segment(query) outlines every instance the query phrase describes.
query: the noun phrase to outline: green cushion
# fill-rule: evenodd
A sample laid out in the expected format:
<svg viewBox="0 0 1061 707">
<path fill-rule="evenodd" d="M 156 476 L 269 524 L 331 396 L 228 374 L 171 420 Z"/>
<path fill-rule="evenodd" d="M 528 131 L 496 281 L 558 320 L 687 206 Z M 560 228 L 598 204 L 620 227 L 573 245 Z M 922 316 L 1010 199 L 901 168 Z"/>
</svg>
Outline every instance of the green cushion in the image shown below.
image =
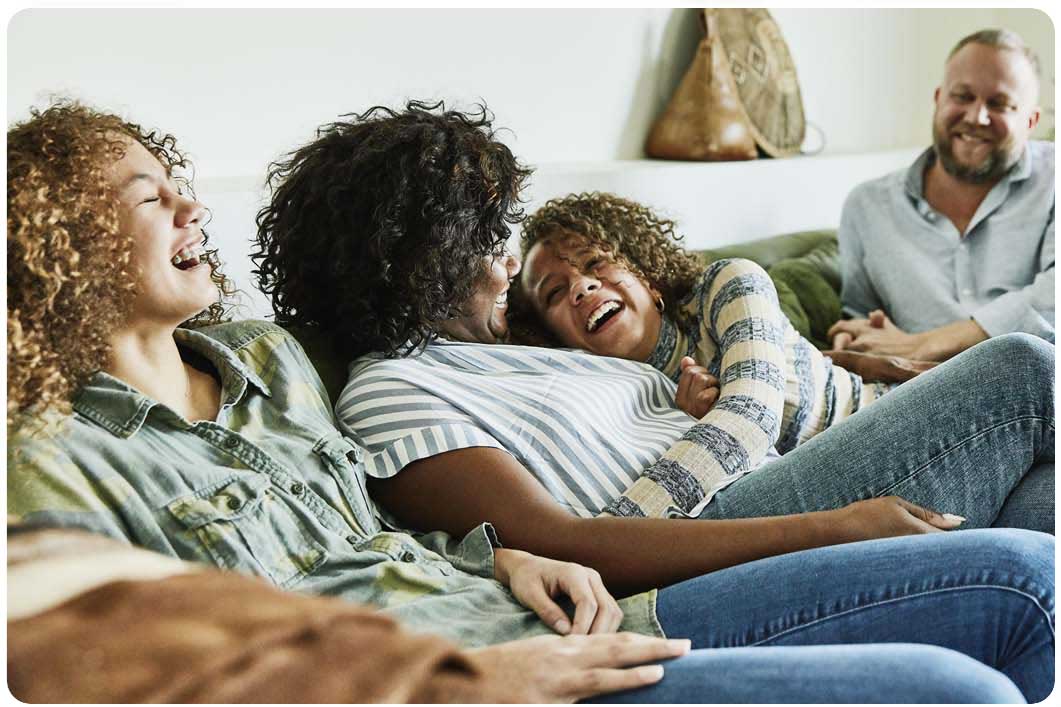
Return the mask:
<svg viewBox="0 0 1061 707">
<path fill-rule="evenodd" d="M 810 332 L 810 321 L 797 293 L 782 279 L 778 279 L 771 275 L 779 300 L 782 311 L 801 334 L 805 331 Z"/>
<path fill-rule="evenodd" d="M 777 289 L 780 298 L 783 287 L 791 292 L 796 301 L 786 308 L 783 301 L 782 308 L 798 331 L 820 348 L 828 348 L 826 331 L 840 318 L 841 306 L 839 295 L 829 282 L 813 264 L 802 257 L 780 261 L 768 271 Z M 798 310 L 795 316 L 791 310 Z"/>
</svg>

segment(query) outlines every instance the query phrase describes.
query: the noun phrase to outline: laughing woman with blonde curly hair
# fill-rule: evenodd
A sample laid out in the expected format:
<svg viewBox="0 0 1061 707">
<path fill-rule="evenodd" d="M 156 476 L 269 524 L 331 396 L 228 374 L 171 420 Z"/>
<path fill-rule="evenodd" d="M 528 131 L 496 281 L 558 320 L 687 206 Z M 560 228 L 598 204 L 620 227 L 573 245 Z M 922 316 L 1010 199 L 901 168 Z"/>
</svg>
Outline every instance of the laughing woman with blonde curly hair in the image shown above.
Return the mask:
<svg viewBox="0 0 1061 707">
<path fill-rule="evenodd" d="M 9 427 L 45 412 L 69 413 L 73 395 L 95 373 L 115 365 L 114 351 L 136 349 L 136 333 L 122 327 L 150 290 L 182 275 L 166 273 L 163 279 L 138 283 L 137 269 L 143 265 L 134 256 L 134 240 L 121 206 L 121 194 L 107 167 L 120 159 L 132 141 L 155 158 L 173 179 L 166 187 L 179 196 L 190 187 L 179 171 L 188 164 L 173 136 L 145 130 L 137 124 L 72 103 L 60 103 L 44 111 L 34 111 L 31 119 L 8 132 L 8 361 L 7 410 Z M 212 252 L 205 250 L 205 233 L 201 245 L 194 245 L 194 255 L 210 265 L 195 276 L 215 283 L 197 294 L 203 305 L 183 326 L 217 324 L 224 317 L 223 297 L 233 291 Z M 197 204 L 183 217 L 197 223 L 206 213 Z M 149 182 L 149 175 L 137 175 L 137 182 Z"/>
</svg>

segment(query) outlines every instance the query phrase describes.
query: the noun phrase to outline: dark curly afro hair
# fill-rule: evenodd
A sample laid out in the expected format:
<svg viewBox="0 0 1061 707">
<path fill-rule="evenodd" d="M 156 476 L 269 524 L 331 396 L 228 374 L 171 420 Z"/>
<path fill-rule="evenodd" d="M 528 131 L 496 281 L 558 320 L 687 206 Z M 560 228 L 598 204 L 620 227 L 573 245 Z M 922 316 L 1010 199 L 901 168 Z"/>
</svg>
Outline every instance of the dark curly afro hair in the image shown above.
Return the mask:
<svg viewBox="0 0 1061 707">
<path fill-rule="evenodd" d="M 521 221 L 520 191 L 531 171 L 520 165 L 506 146 L 495 139 L 490 111 L 483 105 L 466 113 L 446 109 L 443 103 L 411 101 L 402 112 L 379 106 L 319 129 L 315 140 L 270 166 L 268 182 L 273 198 L 257 215 L 257 249 L 253 254 L 259 287 L 270 299 L 279 325 L 318 329 L 329 341 L 335 353 L 349 359 L 372 351 L 398 357 L 422 348 L 435 336 L 441 323 L 458 315 L 486 273 L 487 257 L 500 254 L 510 234 L 510 225 Z"/>
<path fill-rule="evenodd" d="M 581 239 L 598 248 L 607 258 L 624 266 L 661 294 L 672 316 L 683 317 L 677 305 L 699 282 L 704 266 L 700 259 L 682 248 L 675 222 L 660 216 L 644 205 L 609 193 L 593 192 L 574 194 L 550 200 L 522 223 L 521 250 L 523 258 L 538 241 L 553 240 L 559 244 Z M 510 292 L 509 323 L 514 335 L 522 341 L 544 345 L 559 345 L 546 328 L 517 280 Z"/>
<path fill-rule="evenodd" d="M 95 372 L 105 367 L 110 357 L 110 336 L 124 323 L 137 286 L 138 275 L 131 263 L 132 237 L 121 230 L 119 200 L 107 173 L 110 166 L 123 157 L 129 139 L 140 142 L 187 191 L 192 187 L 185 176 L 191 167 L 172 135 L 146 129 L 121 117 L 62 99 L 43 110 L 31 110 L 31 118 L 12 126 L 7 135 L 8 222 L 7 227 L 7 325 L 8 347 L 7 404 L 8 428 L 51 412 L 68 415 L 73 394 Z M 224 296 L 234 291 L 211 251 L 212 278 L 219 291 L 219 300 L 185 325 L 214 324 L 225 316 Z"/>
</svg>

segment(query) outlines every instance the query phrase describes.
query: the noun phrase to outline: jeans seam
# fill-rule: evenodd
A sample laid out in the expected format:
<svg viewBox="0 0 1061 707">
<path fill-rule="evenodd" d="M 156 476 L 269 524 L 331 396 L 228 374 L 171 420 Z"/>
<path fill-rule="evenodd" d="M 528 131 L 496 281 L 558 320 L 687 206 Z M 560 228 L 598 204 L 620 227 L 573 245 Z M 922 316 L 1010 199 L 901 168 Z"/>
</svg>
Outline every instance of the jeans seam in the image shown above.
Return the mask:
<svg viewBox="0 0 1061 707">
<path fill-rule="evenodd" d="M 978 431 L 944 450 L 902 478 L 895 481 L 876 494 L 878 497 L 886 495 L 894 488 L 912 479 L 938 460 L 964 445 L 976 439 L 984 436 L 1002 427 L 1015 423 L 1031 420 L 1047 423 L 1052 428 L 1053 424 L 1049 422 L 1049 418 L 1037 415 L 1024 415 L 1011 418 L 987 428 Z"/>
<path fill-rule="evenodd" d="M 1019 589 L 988 584 L 973 584 L 957 587 L 949 587 L 934 589 L 872 602 L 861 606 L 855 607 L 809 621 L 783 630 L 771 636 L 749 644 L 751 646 L 758 646 L 793 632 L 800 630 L 853 613 L 900 601 L 946 592 L 969 590 L 984 589 L 1014 592 L 1027 598 L 1045 617 L 1052 636 L 1054 635 L 1054 625 L 1049 611 L 1042 605 L 1037 597 Z"/>
</svg>

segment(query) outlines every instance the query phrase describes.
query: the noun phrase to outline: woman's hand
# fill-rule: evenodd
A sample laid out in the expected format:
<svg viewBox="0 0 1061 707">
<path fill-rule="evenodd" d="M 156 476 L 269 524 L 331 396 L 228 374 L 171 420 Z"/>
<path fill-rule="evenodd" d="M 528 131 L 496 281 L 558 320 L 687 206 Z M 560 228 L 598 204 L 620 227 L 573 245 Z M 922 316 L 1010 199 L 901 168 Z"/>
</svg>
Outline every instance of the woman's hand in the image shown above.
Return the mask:
<svg viewBox="0 0 1061 707">
<path fill-rule="evenodd" d="M 875 381 L 900 383 L 911 379 L 919 374 L 937 366 L 937 362 L 917 361 L 895 356 L 864 353 L 848 350 L 832 350 L 821 352 L 838 365 L 861 376 L 864 381 Z"/>
<path fill-rule="evenodd" d="M 936 512 L 909 502 L 899 496 L 887 496 L 856 502 L 834 511 L 828 511 L 830 525 L 828 532 L 834 543 L 839 543 L 915 534 L 922 534 L 954 529 L 965 521 L 964 517 Z"/>
<path fill-rule="evenodd" d="M 686 639 L 664 639 L 629 633 L 583 636 L 539 636 L 468 651 L 466 655 L 489 677 L 516 688 L 528 703 L 568 703 L 605 693 L 638 688 L 658 682 L 663 676 L 663 666 L 640 664 L 679 657 L 688 652 L 691 643 Z"/>
<path fill-rule="evenodd" d="M 712 408 L 717 401 L 720 391 L 720 387 L 718 379 L 708 373 L 705 367 L 697 365 L 693 358 L 686 356 L 680 362 L 681 370 L 675 402 L 678 408 L 697 419 L 703 418 Z"/>
<path fill-rule="evenodd" d="M 557 561 L 516 550 L 502 548 L 495 551 L 495 576 L 498 581 L 507 586 L 517 600 L 532 610 L 548 625 L 561 634 L 612 633 L 616 631 L 624 615 L 616 601 L 606 589 L 597 571 L 574 563 Z M 568 596 L 576 608 L 573 623 L 553 598 L 562 595 Z"/>
</svg>

